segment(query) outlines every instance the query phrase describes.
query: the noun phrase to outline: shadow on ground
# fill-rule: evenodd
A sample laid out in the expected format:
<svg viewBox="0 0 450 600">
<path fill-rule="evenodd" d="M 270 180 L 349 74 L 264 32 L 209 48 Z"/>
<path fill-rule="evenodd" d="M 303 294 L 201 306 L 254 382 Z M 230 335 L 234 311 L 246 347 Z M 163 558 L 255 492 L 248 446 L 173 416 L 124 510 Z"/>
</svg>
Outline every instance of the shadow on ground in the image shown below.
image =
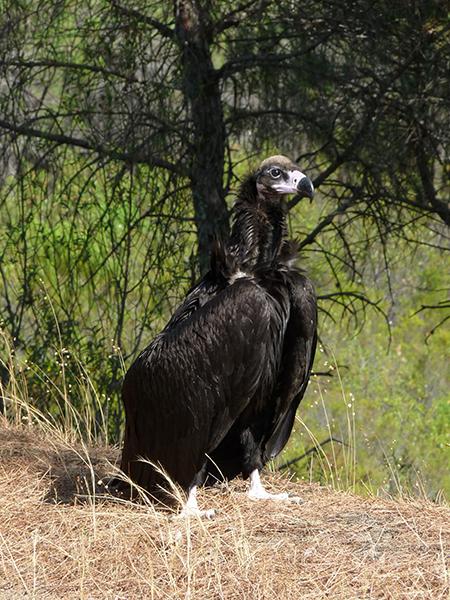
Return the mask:
<svg viewBox="0 0 450 600">
<path fill-rule="evenodd" d="M 91 446 L 88 451 L 80 445 L 71 444 L 70 448 L 62 439 L 49 444 L 48 438 L 36 436 L 36 429 L 31 433 L 24 429 L 11 428 L 2 424 L 0 428 L 0 461 L 3 466 L 12 465 L 16 468 L 20 466 L 39 475 L 46 488 L 44 502 L 71 504 L 85 503 L 88 498 L 91 503 L 93 498 L 104 499 L 108 493 L 103 482 L 108 482 L 114 472 L 114 467 L 119 462 L 120 453 L 117 448 L 105 447 L 100 446 L 96 448 Z"/>
</svg>

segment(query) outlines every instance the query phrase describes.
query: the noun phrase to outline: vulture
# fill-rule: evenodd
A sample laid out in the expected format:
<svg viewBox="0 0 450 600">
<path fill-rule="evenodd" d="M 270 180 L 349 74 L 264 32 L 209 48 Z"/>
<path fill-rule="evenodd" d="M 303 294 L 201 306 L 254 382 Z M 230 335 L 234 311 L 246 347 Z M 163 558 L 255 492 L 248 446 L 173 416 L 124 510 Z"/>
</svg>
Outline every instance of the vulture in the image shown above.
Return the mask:
<svg viewBox="0 0 450 600">
<path fill-rule="evenodd" d="M 261 483 L 260 472 L 266 462 L 278 455 L 288 441 L 293 425 L 297 408 L 307 387 L 316 347 L 317 304 L 313 285 L 303 272 L 294 266 L 297 256 L 296 244 L 286 238 L 287 195 L 292 194 L 313 198 L 313 184 L 297 165 L 285 156 L 277 155 L 264 160 L 257 169 L 243 181 L 233 209 L 231 235 L 226 243 L 215 242 L 211 251 L 210 270 L 188 293 L 163 330 L 139 355 L 126 374 L 122 392 L 126 421 L 121 470 L 153 499 L 167 503 L 168 491 L 167 475 L 184 491 L 187 499 L 181 514 L 211 516 L 212 511 L 200 511 L 195 494 L 198 486 L 232 479 L 239 475 L 250 480 L 249 497 L 253 499 L 289 499 L 288 494 L 270 494 Z"/>
</svg>

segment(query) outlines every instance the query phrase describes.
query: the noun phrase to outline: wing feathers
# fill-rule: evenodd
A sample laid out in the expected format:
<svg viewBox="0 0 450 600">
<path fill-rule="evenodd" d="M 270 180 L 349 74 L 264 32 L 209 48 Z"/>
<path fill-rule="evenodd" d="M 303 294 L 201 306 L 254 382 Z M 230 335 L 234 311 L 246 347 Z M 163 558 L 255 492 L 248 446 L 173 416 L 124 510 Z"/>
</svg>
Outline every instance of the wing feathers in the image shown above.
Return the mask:
<svg viewBox="0 0 450 600">
<path fill-rule="evenodd" d="M 186 318 L 173 319 L 170 326 L 142 353 L 128 373 L 124 382 L 123 397 L 127 412 L 127 420 L 134 429 L 140 453 L 164 464 L 169 473 L 178 481 L 189 466 L 192 477 L 201 467 L 207 454 L 215 448 L 254 396 L 266 397 L 273 383 L 269 375 L 277 361 L 275 347 L 285 327 L 287 310 L 274 309 L 266 291 L 250 280 L 241 279 L 220 292 Z M 180 462 L 181 454 L 187 454 L 190 458 Z"/>
<path fill-rule="evenodd" d="M 290 316 L 283 342 L 283 350 L 282 367 L 278 375 L 276 388 L 274 392 L 274 400 L 276 407 L 272 424 L 268 431 L 264 452 L 267 459 L 273 458 L 283 449 L 289 438 L 293 425 L 297 408 L 306 390 L 313 364 L 316 346 L 317 309 L 315 292 L 311 282 L 301 273 L 292 271 L 289 281 L 290 307 Z"/>
</svg>

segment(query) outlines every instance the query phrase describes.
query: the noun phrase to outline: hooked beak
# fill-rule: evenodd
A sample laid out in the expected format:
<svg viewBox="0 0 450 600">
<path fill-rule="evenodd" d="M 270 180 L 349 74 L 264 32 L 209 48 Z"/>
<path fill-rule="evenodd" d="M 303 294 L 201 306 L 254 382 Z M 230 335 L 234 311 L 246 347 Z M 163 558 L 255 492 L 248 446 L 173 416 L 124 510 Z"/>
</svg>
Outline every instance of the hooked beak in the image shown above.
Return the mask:
<svg viewBox="0 0 450 600">
<path fill-rule="evenodd" d="M 306 176 L 305 176 L 298 182 L 297 187 L 297 191 L 300 196 L 305 196 L 312 200 L 314 193 L 314 187 L 312 181 Z"/>
</svg>

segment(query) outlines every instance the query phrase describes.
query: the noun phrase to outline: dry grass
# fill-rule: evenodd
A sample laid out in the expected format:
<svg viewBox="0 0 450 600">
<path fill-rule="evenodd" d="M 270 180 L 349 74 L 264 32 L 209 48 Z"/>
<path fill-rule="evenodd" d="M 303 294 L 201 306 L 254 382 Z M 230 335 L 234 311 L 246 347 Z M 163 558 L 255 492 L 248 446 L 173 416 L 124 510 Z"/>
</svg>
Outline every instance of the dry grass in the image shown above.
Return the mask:
<svg viewBox="0 0 450 600">
<path fill-rule="evenodd" d="M 167 513 L 101 496 L 92 481 L 107 473 L 109 461 L 116 460 L 117 452 L 109 448 L 84 449 L 55 440 L 54 436 L 0 422 L 0 515 L 0 598 L 111 599 L 167 598 L 212 599 L 366 599 L 378 598 L 433 599 L 447 598 L 449 591 L 448 555 L 450 544 L 450 512 L 448 508 L 421 501 L 366 499 L 314 485 L 299 485 L 271 475 L 266 478 L 267 488 L 285 488 L 304 497 L 303 505 L 250 501 L 245 495 L 246 483 L 237 480 L 227 489 L 204 490 L 198 495 L 201 506 L 218 510 L 214 521 L 180 520 Z"/>
</svg>

